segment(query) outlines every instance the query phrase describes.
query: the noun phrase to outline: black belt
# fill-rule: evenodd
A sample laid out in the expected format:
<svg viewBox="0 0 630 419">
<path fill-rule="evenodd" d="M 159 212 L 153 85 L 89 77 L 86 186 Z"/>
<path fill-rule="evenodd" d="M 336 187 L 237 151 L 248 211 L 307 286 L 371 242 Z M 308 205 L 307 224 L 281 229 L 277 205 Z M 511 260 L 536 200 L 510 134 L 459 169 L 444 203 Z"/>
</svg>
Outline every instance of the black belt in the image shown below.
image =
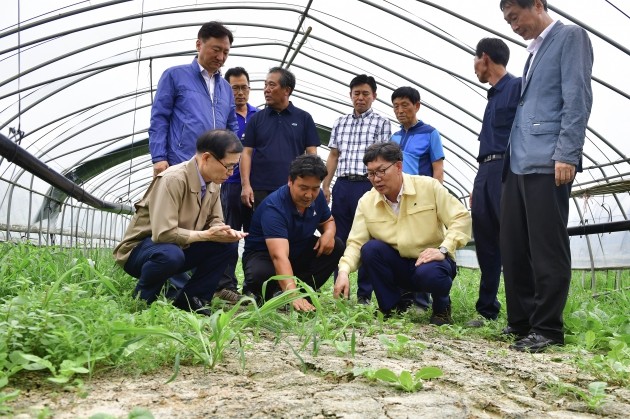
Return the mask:
<svg viewBox="0 0 630 419">
<path fill-rule="evenodd" d="M 344 179 L 353 182 L 363 181 L 367 181 L 368 180 L 367 175 L 361 175 L 352 174 L 348 175 L 339 177 L 339 179 Z"/>
<path fill-rule="evenodd" d="M 490 154 L 481 159 L 480 163 L 486 163 L 492 161 L 499 160 L 504 158 L 504 154 Z"/>
</svg>

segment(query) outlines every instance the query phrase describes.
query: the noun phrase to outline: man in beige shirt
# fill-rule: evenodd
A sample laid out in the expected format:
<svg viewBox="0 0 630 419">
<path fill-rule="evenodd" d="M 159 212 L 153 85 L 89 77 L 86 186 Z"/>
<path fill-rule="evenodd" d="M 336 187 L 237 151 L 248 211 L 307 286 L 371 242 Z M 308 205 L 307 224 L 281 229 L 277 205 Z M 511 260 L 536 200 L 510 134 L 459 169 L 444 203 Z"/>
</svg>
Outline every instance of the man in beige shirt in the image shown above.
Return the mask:
<svg viewBox="0 0 630 419">
<path fill-rule="evenodd" d="M 150 303 L 156 300 L 167 280 L 175 274 L 194 270 L 194 274 L 179 292 L 173 304 L 179 308 L 209 315 L 209 311 L 204 307 L 211 298 L 227 264 L 227 256 L 234 251 L 238 241 L 247 234 L 232 229 L 223 223 L 219 186 L 227 179 L 239 160 L 242 147 L 240 140 L 229 130 L 213 130 L 203 133 L 197 140 L 195 156 L 190 160 L 171 167 L 156 176 L 144 196 L 136 205 L 136 213 L 132 219 L 122 240 L 114 250 L 116 261 L 130 275 L 139 279 L 134 292 L 142 299 Z"/>
</svg>

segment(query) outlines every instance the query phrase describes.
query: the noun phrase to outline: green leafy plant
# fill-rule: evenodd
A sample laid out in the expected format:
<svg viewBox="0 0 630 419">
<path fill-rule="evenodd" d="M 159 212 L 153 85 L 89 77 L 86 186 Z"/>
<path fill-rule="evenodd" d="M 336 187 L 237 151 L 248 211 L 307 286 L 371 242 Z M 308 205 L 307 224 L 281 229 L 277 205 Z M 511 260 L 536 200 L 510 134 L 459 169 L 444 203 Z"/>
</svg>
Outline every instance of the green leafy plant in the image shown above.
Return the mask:
<svg viewBox="0 0 630 419">
<path fill-rule="evenodd" d="M 411 372 L 404 370 L 399 374 L 397 374 L 391 370 L 386 368 L 382 368 L 377 370 L 356 368 L 352 373 L 356 376 L 364 376 L 373 381 L 377 380 L 392 384 L 398 388 L 408 392 L 416 392 L 423 388 L 423 382 L 430 379 L 437 378 L 443 375 L 442 370 L 436 367 L 425 367 L 412 374 Z"/>
<path fill-rule="evenodd" d="M 382 334 L 378 336 L 379 341 L 384 345 L 387 351 L 388 355 L 407 356 L 414 355 L 418 352 L 427 348 L 425 344 L 415 341 L 409 336 L 402 334 L 396 334 L 393 340 Z"/>
</svg>

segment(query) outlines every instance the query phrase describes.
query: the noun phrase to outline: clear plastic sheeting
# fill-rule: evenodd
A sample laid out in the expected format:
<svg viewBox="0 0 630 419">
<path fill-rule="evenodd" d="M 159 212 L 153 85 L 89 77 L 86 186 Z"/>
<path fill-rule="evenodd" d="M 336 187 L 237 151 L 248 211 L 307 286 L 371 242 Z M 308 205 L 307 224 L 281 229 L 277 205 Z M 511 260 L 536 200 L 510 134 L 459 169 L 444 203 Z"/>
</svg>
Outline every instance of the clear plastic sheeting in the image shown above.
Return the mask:
<svg viewBox="0 0 630 419">
<path fill-rule="evenodd" d="M 389 97 L 397 86 L 412 85 L 421 92 L 422 102 L 419 118 L 440 130 L 445 148 L 445 186 L 467 206 L 476 170 L 477 138 L 486 101 L 487 85 L 479 84 L 473 70 L 473 50 L 481 37 L 501 36 L 512 49 L 508 70 L 519 76 L 527 57 L 523 40 L 513 33 L 503 18 L 498 0 L 460 1 L 297 0 L 289 3 L 258 1 L 192 2 L 169 0 L 57 1 L 53 2 L 5 0 L 0 18 L 0 132 L 54 170 L 63 174 L 100 200 L 129 206 L 140 198 L 153 174 L 147 148 L 150 107 L 159 77 L 168 66 L 190 63 L 195 54 L 195 41 L 199 27 L 208 20 L 220 20 L 234 31 L 235 40 L 225 67 L 243 66 L 249 71 L 252 89 L 250 103 L 263 106 L 262 86 L 269 67 L 288 64 L 298 79 L 292 102 L 311 113 L 321 128 L 330 127 L 338 116 L 351 112 L 348 83 L 355 74 L 367 73 L 375 77 L 379 85 L 374 109 L 396 124 Z M 561 0 L 549 2 L 550 14 L 567 24 L 579 23 L 589 31 L 595 53 L 593 80 L 594 103 L 584 150 L 584 172 L 577 176 L 573 192 L 629 181 L 630 171 L 627 120 L 630 111 L 630 50 L 630 4 L 620 0 Z M 52 189 L 50 184 L 9 161 L 11 156 L 0 158 L 0 240 L 30 240 L 43 244 L 88 245 L 111 246 L 122 234 L 129 215 L 99 212 Z M 630 232 L 620 232 L 571 236 L 574 267 L 587 269 L 630 266 Z M 630 213 L 629 191 L 623 188 L 614 192 L 573 198 L 569 227 L 627 220 Z M 475 265 L 474 253 L 470 252 L 459 263 Z"/>
</svg>

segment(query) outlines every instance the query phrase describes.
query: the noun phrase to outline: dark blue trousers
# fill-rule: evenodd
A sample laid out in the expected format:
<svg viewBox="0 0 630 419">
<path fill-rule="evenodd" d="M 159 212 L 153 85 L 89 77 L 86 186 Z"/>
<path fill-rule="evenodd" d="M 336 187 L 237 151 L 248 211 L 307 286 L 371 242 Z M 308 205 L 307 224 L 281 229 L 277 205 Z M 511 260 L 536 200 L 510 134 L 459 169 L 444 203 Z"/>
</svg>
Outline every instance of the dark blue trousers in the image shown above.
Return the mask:
<svg viewBox="0 0 630 419">
<path fill-rule="evenodd" d="M 332 197 L 332 204 L 331 211 L 335 221 L 337 231 L 336 236 L 346 242 L 351 229 L 359 199 L 372 188 L 371 182 L 367 180 L 358 182 L 340 178 L 336 180 L 331 193 Z M 357 297 L 371 299 L 373 286 L 369 278 L 365 275 L 363 265 L 358 269 L 357 286 Z M 428 308 L 430 304 L 430 295 L 426 293 L 416 293 L 413 295 L 404 297 L 412 299 L 415 304 L 421 307 Z M 335 279 L 337 273 L 335 270 Z"/>
<path fill-rule="evenodd" d="M 240 183 L 223 183 L 221 186 L 221 201 L 225 224 L 229 225 L 233 229 L 248 232 L 251 221 L 252 213 L 252 209 L 242 204 L 241 197 L 241 192 L 242 188 Z M 217 286 L 216 290 L 226 289 L 237 290 L 238 282 L 235 273 L 236 266 L 238 262 L 238 246 L 235 251 L 229 255 L 227 267 Z"/>
<path fill-rule="evenodd" d="M 380 310 L 384 312 L 388 312 L 399 307 L 404 298 L 405 291 L 410 292 L 427 292 L 432 294 L 433 298 L 432 308 L 434 313 L 444 312 L 450 304 L 450 299 L 449 295 L 453 279 L 456 275 L 456 263 L 448 257 L 444 260 L 431 262 L 415 267 L 416 258 L 404 258 L 391 246 L 381 241 L 372 239 L 361 248 L 361 260 L 367 275 L 371 280 Z"/>
<path fill-rule="evenodd" d="M 195 271 L 188 281 L 184 284 L 179 296 L 198 297 L 206 301 L 210 301 L 214 293 L 219 280 L 225 270 L 230 252 L 234 251 L 237 247 L 236 243 L 197 242 L 184 249 L 175 244 L 169 243 L 154 243 L 149 236 L 133 249 L 124 267 L 125 271 L 130 275 L 139 279 L 134 292 L 149 303 L 155 301 L 168 279 L 173 275 L 191 270 Z"/>
<path fill-rule="evenodd" d="M 290 261 L 294 276 L 299 278 L 315 290 L 319 290 L 330 277 L 336 267 L 345 249 L 345 244 L 336 236 L 335 245 L 330 255 L 321 254 L 318 258 L 313 248 L 319 237 L 313 236 L 307 250 L 298 255 L 290 256 Z M 243 292 L 250 292 L 257 296 L 269 299 L 280 289 L 277 281 L 268 281 L 264 296 L 262 292 L 263 285 L 269 278 L 276 275 L 275 267 L 268 251 L 256 251 L 243 255 L 243 266 L 245 277 L 243 288 Z"/>
<path fill-rule="evenodd" d="M 500 207 L 502 183 L 501 179 L 503 160 L 496 160 L 479 164 L 479 169 L 474 182 L 471 211 L 473 232 L 477 257 L 479 263 L 481 274 L 478 299 L 476 303 L 476 311 L 485 318 L 495 320 L 498 316 L 501 305 L 497 299 L 497 295 L 500 283 L 501 265 L 501 255 L 499 243 L 500 225 Z"/>
<path fill-rule="evenodd" d="M 361 181 L 351 181 L 341 178 L 337 178 L 331 192 L 332 200 L 331 213 L 334 218 L 336 227 L 336 236 L 346 243 L 352 226 L 359 199 L 373 187 L 369 180 Z M 373 290 L 370 282 L 366 279 L 361 266 L 358 271 L 358 282 L 357 296 L 360 297 L 370 298 Z M 337 275 L 336 269 L 334 274 L 335 280 Z"/>
</svg>

